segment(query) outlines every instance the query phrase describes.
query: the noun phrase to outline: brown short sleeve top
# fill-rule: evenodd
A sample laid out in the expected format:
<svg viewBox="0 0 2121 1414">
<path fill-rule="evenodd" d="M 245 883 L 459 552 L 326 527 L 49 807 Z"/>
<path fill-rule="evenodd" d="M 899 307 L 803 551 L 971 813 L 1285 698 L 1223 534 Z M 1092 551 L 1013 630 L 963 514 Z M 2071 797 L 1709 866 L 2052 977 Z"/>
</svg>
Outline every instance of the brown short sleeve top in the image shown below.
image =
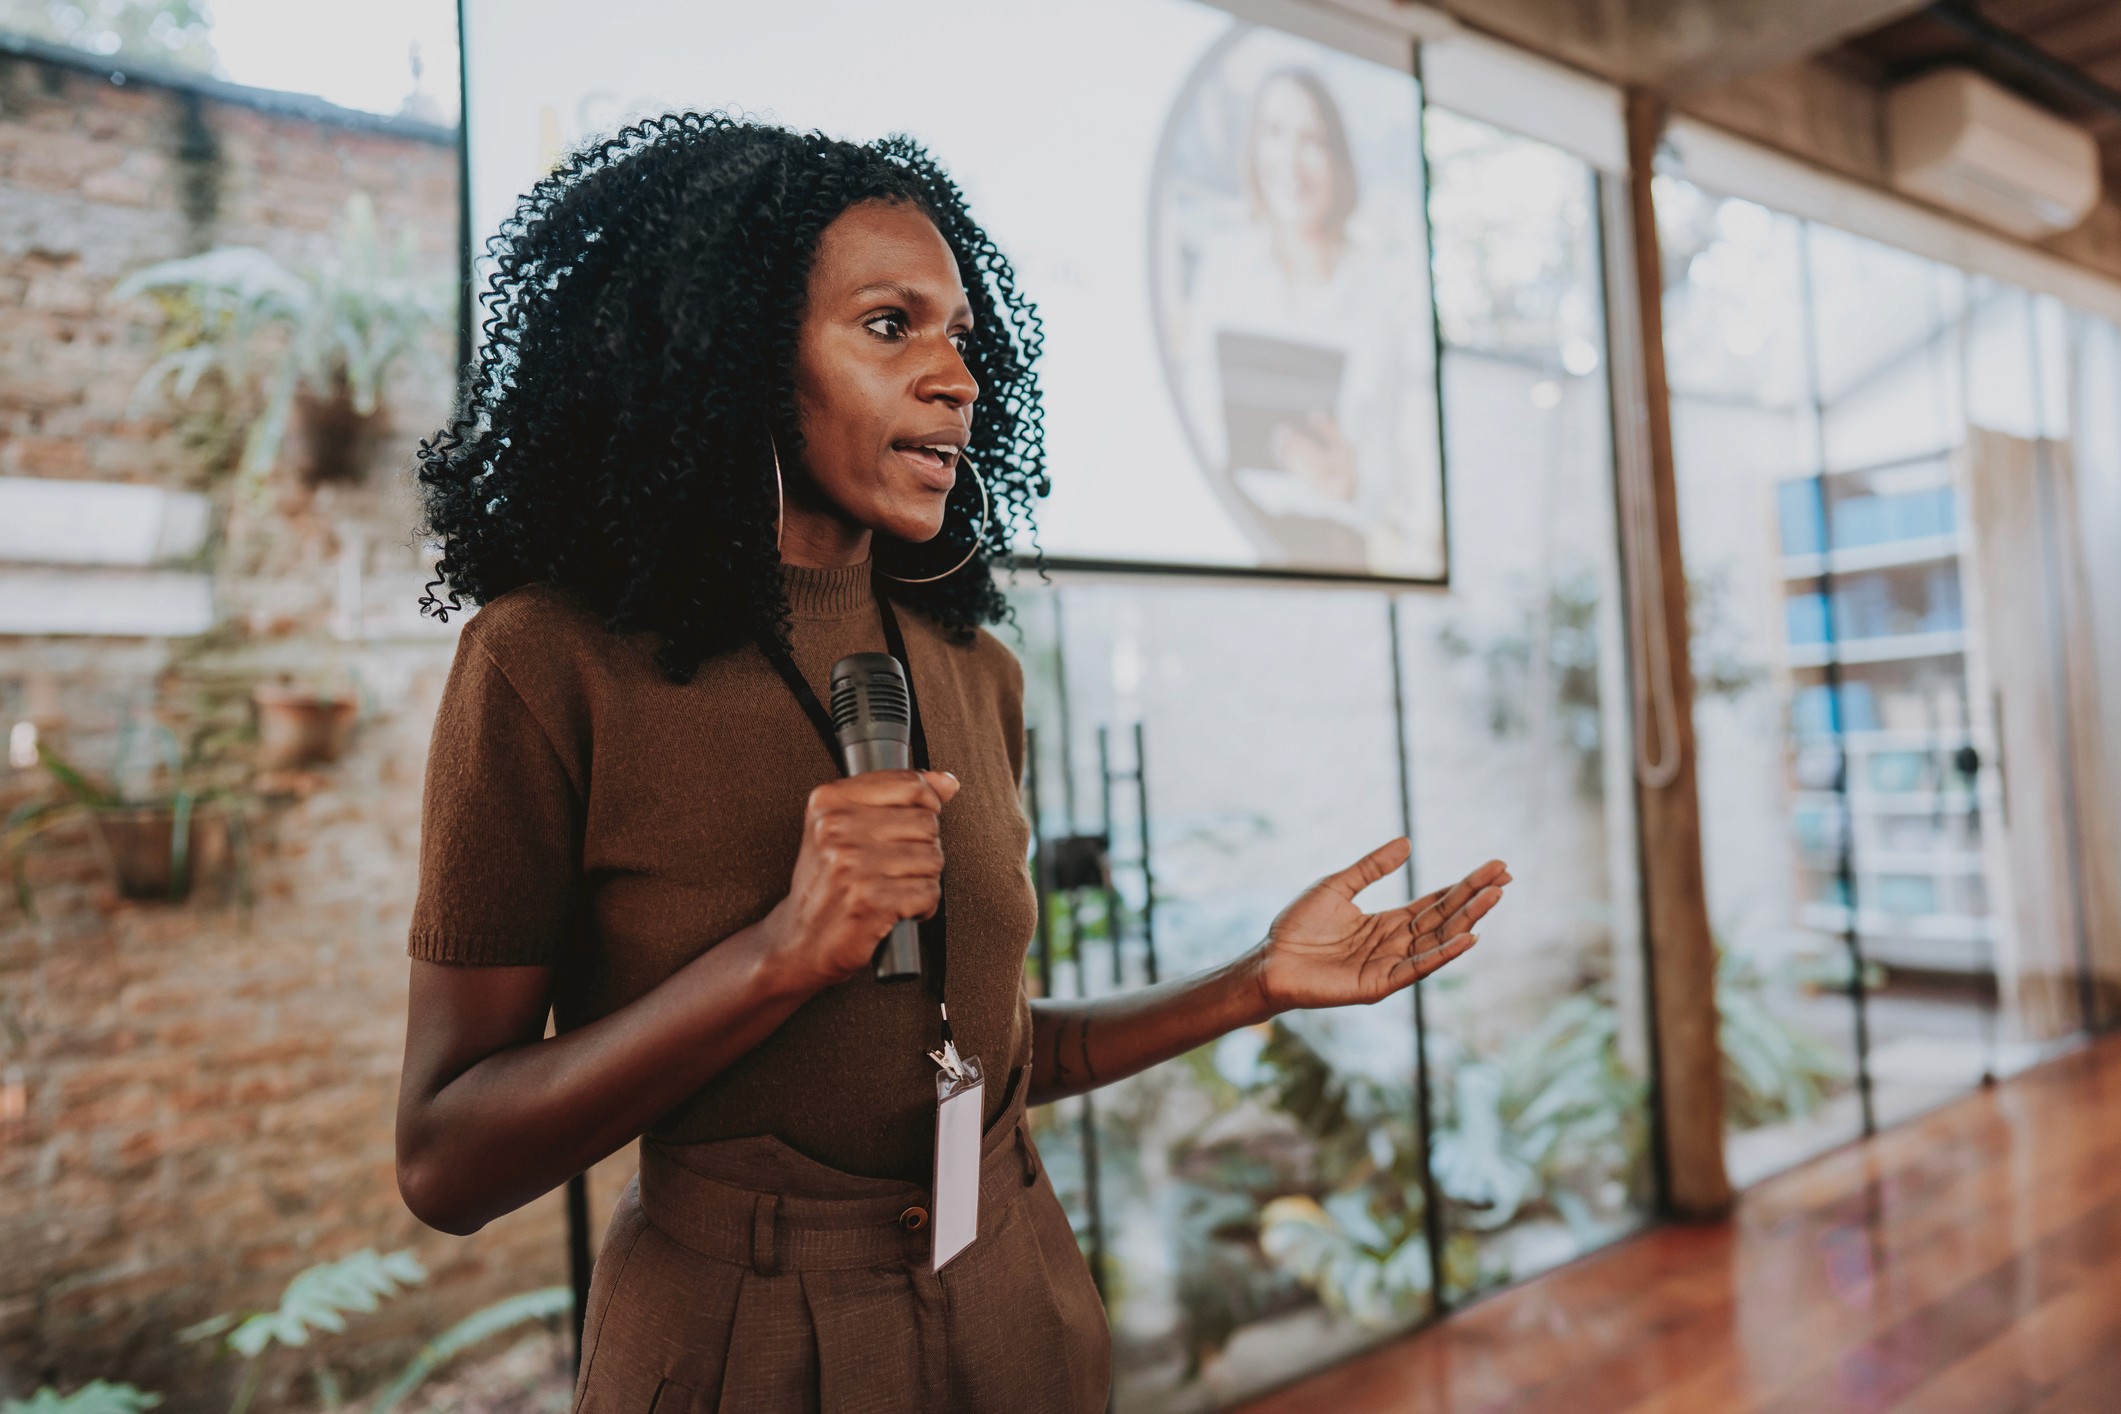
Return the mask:
<svg viewBox="0 0 2121 1414">
<path fill-rule="evenodd" d="M 815 730 L 763 654 L 751 647 L 706 662 L 689 685 L 671 685 L 654 665 L 652 636 L 612 634 L 594 614 L 557 590 L 527 586 L 499 597 L 466 624 L 437 719 L 426 784 L 419 890 L 408 945 L 412 957 L 449 964 L 554 966 L 557 1024 L 577 1028 L 643 995 L 707 948 L 761 918 L 785 895 L 799 848 L 807 792 L 838 774 Z M 980 1057 L 997 1081 L 1029 1059 L 1030 1029 L 1022 968 L 1036 913 L 1027 864 L 1029 829 L 1017 796 L 1023 751 L 1021 667 L 991 634 L 957 645 L 918 613 L 900 612 L 934 767 L 956 773 L 963 787 L 941 817 L 949 917 L 948 1003 L 959 1048 Z M 755 1050 L 680 1105 L 650 1131 L 667 1144 L 771 1134 L 813 1158 L 856 1174 L 923 1180 L 931 1163 L 935 1005 L 924 987 L 878 984 L 865 975 L 816 995 Z M 866 565 L 834 570 L 787 569 L 794 660 L 822 699 L 832 663 L 846 654 L 886 648 Z M 998 1111 L 1005 1087 L 995 1083 L 987 1103 Z"/>
</svg>

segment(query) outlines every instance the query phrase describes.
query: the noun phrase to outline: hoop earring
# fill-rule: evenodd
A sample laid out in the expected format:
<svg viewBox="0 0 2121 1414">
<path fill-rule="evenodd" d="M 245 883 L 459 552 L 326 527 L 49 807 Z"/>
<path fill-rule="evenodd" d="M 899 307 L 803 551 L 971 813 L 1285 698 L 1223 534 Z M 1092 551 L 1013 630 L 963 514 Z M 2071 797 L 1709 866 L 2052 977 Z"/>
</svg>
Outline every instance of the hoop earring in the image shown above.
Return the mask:
<svg viewBox="0 0 2121 1414">
<path fill-rule="evenodd" d="M 941 580 L 963 568 L 979 550 L 988 527 L 991 510 L 991 504 L 986 484 L 969 459 L 960 451 L 959 464 L 970 471 L 981 493 L 982 505 L 980 520 L 967 552 L 960 560 L 941 573 L 919 578 L 897 576 L 878 570 L 883 577 L 903 584 L 924 584 Z"/>
<path fill-rule="evenodd" d="M 785 495 L 781 468 L 775 440 L 769 431 L 769 444 L 775 478 L 776 494 L 776 537 L 775 541 L 777 558 L 781 550 L 785 516 Z"/>
</svg>

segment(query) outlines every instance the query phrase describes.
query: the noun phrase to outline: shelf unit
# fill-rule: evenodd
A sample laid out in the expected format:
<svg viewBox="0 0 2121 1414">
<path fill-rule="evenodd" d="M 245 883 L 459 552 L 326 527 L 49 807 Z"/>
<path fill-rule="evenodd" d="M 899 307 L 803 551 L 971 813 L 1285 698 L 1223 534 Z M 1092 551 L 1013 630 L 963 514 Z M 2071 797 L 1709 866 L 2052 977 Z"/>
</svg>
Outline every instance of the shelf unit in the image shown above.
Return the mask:
<svg viewBox="0 0 2121 1414">
<path fill-rule="evenodd" d="M 1978 801 L 1968 796 L 1948 796 L 1940 800 L 1931 792 L 1886 792 L 1851 790 L 1847 798 L 1852 813 L 1860 815 L 1907 816 L 1964 815 L 1977 809 Z M 1799 789 L 1792 793 L 1796 803 L 1824 809 L 1837 808 L 1837 799 L 1833 791 Z"/>
<path fill-rule="evenodd" d="M 1865 852 L 1862 869 L 1879 875 L 1948 877 L 1953 878 L 1981 875 L 1985 869 L 1985 860 L 1978 849 L 1880 849 Z M 1805 850 L 1799 854 L 1808 867 L 1831 871 L 1836 867 L 1833 859 L 1823 858 L 1819 851 Z"/>
<path fill-rule="evenodd" d="M 1831 653 L 1838 650 L 1838 659 L 1844 665 L 1921 660 L 1957 656 L 1965 652 L 1964 633 L 1958 630 L 1925 633 L 1888 635 L 1843 640 L 1835 644 L 1793 643 L 1787 645 L 1788 661 L 1793 668 L 1824 668 Z"/>
<path fill-rule="evenodd" d="M 1922 565 L 1957 560 L 1966 547 L 1965 537 L 1958 532 L 1835 550 L 1828 554 L 1804 553 L 1784 556 L 1781 568 L 1785 580 L 1814 580 L 1824 571 L 1840 576 L 1869 570 Z"/>
<path fill-rule="evenodd" d="M 1926 479 L 1919 464 L 1896 466 L 1889 484 L 1863 469 L 1792 478 L 1782 484 L 1780 577 L 1785 601 L 1783 654 L 1795 692 L 1790 735 L 1790 828 L 1796 838 L 1801 926 L 1838 938 L 1853 928 L 1867 961 L 1931 972 L 1986 973 L 1995 966 L 1996 927 L 1988 885 L 1987 822 L 2001 817 L 1994 742 L 1967 677 L 1971 645 L 1961 584 L 1968 544 L 1950 455 L 1938 455 Z M 1850 909 L 1840 877 L 1844 803 L 1855 908 Z M 1830 664 L 1842 683 L 1838 705 L 1826 697 Z M 1976 755 L 1971 778 L 1962 770 L 1967 747 Z"/>
</svg>

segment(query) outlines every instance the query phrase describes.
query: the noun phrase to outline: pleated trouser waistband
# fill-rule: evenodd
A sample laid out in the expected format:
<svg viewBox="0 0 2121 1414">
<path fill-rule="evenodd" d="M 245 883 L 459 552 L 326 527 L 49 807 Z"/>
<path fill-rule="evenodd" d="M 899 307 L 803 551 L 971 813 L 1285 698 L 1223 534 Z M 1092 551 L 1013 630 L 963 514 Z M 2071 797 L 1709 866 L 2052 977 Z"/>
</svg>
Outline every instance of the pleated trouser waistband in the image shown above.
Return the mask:
<svg viewBox="0 0 2121 1414">
<path fill-rule="evenodd" d="M 639 1194 L 646 1218 L 680 1246 L 713 1259 L 749 1267 L 761 1274 L 927 1264 L 931 1249 L 932 1194 L 921 1186 L 850 1178 L 848 1196 L 799 1195 L 764 1191 L 720 1180 L 689 1167 L 660 1145 L 643 1145 Z M 1019 1100 L 982 1137 L 979 1230 L 984 1239 L 1004 1219 L 1009 1206 L 1038 1178 L 1036 1151 L 1024 1130 L 1024 1111 Z"/>
</svg>

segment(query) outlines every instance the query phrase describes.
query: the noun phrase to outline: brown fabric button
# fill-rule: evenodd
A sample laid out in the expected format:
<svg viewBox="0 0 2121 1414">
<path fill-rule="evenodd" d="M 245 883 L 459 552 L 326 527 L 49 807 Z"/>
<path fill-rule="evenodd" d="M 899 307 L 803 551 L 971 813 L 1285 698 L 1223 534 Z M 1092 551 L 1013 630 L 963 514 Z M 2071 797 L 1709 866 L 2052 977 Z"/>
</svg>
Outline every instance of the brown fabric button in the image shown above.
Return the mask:
<svg viewBox="0 0 2121 1414">
<path fill-rule="evenodd" d="M 926 1209 L 919 1206 L 911 1206 L 900 1214 L 898 1221 L 902 1229 L 910 1233 L 919 1231 L 927 1225 L 929 1215 Z"/>
</svg>

